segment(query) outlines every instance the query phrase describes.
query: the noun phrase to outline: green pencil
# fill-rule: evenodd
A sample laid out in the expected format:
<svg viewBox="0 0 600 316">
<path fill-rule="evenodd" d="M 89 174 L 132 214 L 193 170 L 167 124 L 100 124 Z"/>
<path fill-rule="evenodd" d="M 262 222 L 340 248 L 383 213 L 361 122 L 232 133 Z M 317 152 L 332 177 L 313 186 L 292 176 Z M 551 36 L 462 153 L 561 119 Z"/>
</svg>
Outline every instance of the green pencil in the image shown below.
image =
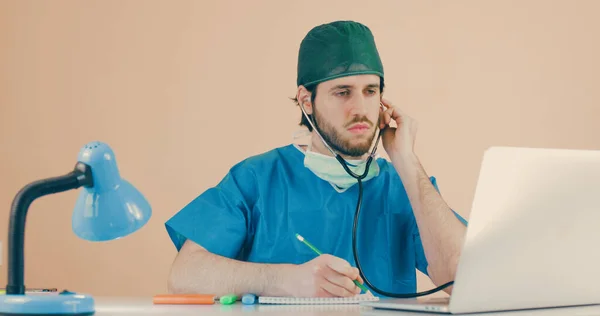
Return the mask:
<svg viewBox="0 0 600 316">
<path fill-rule="evenodd" d="M 310 248 L 316 253 L 321 256 L 322 252 L 320 251 L 309 242 L 306 240 L 300 235 L 296 233 L 296 238 L 300 241 L 302 242 Z M 357 280 L 353 280 L 354 283 L 365 292 L 368 292 L 368 290 L 364 285 L 360 284 Z"/>
</svg>

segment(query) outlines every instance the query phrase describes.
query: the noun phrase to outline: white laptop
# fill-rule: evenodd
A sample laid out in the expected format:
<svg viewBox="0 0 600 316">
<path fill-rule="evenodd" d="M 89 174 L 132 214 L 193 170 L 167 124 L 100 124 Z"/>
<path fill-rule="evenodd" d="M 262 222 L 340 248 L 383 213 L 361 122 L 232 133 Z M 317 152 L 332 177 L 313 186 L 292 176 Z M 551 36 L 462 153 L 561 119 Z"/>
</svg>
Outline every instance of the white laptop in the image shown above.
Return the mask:
<svg viewBox="0 0 600 316">
<path fill-rule="evenodd" d="M 451 296 L 447 298 L 433 297 L 423 297 L 416 299 L 382 299 L 377 302 L 365 302 L 360 305 L 386 309 L 454 314 L 467 313 L 518 310 L 600 304 L 600 151 L 584 150 L 496 147 L 492 147 L 485 152 L 476 188 L 466 236 Z"/>
</svg>

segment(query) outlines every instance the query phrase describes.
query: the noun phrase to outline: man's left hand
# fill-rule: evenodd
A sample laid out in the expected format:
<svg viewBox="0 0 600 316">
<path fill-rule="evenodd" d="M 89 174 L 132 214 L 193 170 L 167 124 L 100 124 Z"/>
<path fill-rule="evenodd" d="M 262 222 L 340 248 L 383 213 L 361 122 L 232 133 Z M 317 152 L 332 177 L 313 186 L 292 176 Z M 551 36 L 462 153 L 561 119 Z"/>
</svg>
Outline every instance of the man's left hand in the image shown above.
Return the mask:
<svg viewBox="0 0 600 316">
<path fill-rule="evenodd" d="M 388 109 L 379 111 L 381 117 L 379 129 L 383 129 L 382 140 L 384 148 L 391 159 L 402 157 L 409 155 L 414 155 L 414 146 L 417 129 L 417 122 L 413 119 L 404 113 L 398 108 L 393 105 L 386 99 L 382 99 L 382 103 Z M 393 119 L 398 127 L 388 126 Z"/>
</svg>

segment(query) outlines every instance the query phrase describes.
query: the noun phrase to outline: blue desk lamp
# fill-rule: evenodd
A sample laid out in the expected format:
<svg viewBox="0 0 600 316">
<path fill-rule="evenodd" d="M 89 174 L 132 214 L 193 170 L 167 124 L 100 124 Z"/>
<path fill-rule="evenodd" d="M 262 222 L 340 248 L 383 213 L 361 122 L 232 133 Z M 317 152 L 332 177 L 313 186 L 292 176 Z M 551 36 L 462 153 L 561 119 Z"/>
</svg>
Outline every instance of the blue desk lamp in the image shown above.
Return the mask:
<svg viewBox="0 0 600 316">
<path fill-rule="evenodd" d="M 85 145 L 80 151 L 74 170 L 62 176 L 40 180 L 29 184 L 18 192 L 11 207 L 8 242 L 8 283 L 5 294 L 0 295 L 0 315 L 91 315 L 95 313 L 94 299 L 89 295 L 64 291 L 56 295 L 27 294 L 24 282 L 24 231 L 27 212 L 29 207 L 34 200 L 43 196 L 83 187 L 76 202 L 72 217 L 72 227 L 75 234 L 80 238 L 91 241 L 107 241 L 123 237 L 136 231 L 148 222 L 152 212 L 149 204 L 142 194 L 120 176 L 113 152 L 109 146 L 100 142 L 92 142 Z"/>
</svg>

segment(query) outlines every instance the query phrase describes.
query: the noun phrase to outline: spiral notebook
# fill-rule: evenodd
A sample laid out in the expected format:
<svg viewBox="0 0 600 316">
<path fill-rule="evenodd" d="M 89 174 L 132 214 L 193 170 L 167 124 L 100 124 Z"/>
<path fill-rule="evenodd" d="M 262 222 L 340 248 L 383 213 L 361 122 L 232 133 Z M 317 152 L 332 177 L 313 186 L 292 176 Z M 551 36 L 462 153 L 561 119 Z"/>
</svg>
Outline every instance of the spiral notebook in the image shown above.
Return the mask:
<svg viewBox="0 0 600 316">
<path fill-rule="evenodd" d="M 380 299 L 370 294 L 361 294 L 353 297 L 335 297 L 331 298 L 311 297 L 302 298 L 294 297 L 269 297 L 261 296 L 257 299 L 259 304 L 277 304 L 300 305 L 325 305 L 332 304 L 330 305 L 341 304 L 358 304 L 361 302 L 373 301 L 377 301 Z"/>
</svg>

